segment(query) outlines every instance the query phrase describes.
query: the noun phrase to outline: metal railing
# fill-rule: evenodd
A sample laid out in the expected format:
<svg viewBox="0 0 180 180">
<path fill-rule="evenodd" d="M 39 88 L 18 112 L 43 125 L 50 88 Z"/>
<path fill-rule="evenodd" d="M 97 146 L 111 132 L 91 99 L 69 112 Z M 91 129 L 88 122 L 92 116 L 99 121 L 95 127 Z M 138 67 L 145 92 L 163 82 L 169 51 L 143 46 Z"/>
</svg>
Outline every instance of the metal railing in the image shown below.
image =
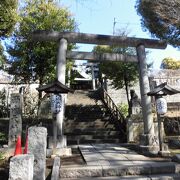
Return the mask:
<svg viewBox="0 0 180 180">
<path fill-rule="evenodd" d="M 102 87 L 100 89 L 101 93 L 101 97 L 105 105 L 116 120 L 118 120 L 120 123 L 124 123 L 125 122 L 125 118 L 122 113 L 121 113 L 116 105 L 112 99 L 108 94 L 106 90 Z"/>
</svg>

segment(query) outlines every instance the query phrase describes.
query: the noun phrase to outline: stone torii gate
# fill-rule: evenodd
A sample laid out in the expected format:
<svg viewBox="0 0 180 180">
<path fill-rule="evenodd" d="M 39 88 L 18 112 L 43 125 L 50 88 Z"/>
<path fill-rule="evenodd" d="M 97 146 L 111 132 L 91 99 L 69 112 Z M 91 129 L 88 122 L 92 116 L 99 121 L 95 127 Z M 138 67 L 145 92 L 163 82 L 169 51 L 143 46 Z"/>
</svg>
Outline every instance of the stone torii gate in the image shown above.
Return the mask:
<svg viewBox="0 0 180 180">
<path fill-rule="evenodd" d="M 148 39 L 129 37 L 116 36 L 106 35 L 92 34 L 69 32 L 43 31 L 37 31 L 32 34 L 31 40 L 36 41 L 55 41 L 59 43 L 59 46 L 57 60 L 57 79 L 63 84 L 65 84 L 65 76 L 66 62 L 66 58 L 69 58 L 78 60 L 89 60 L 104 61 L 108 60 L 115 61 L 132 62 L 136 62 L 139 64 L 139 68 L 140 78 L 139 77 L 140 86 L 142 109 L 143 118 L 144 126 L 144 133 L 141 137 L 140 145 L 145 153 L 156 154 L 158 151 L 158 147 L 156 142 L 156 138 L 154 134 L 154 127 L 152 115 L 151 98 L 147 94 L 150 90 L 148 77 L 148 73 L 147 69 L 145 48 L 161 49 L 165 49 L 167 45 L 165 41 Z M 67 47 L 68 43 L 82 43 L 86 44 L 107 45 L 116 45 L 126 47 L 135 47 L 137 52 L 137 56 L 126 56 L 119 54 L 101 53 L 101 54 L 85 52 L 72 52 L 74 51 L 67 52 Z M 58 129 L 60 130 L 62 136 L 63 129 Z M 62 118 L 61 120 L 56 120 L 62 123 Z M 62 128 L 62 124 L 60 127 Z"/>
</svg>

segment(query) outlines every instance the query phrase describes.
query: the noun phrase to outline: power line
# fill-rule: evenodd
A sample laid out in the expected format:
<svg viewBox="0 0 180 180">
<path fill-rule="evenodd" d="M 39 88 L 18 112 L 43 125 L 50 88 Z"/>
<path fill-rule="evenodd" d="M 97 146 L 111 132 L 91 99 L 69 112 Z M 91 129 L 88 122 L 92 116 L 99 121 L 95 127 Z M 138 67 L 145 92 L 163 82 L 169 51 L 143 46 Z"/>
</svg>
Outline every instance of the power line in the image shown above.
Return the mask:
<svg viewBox="0 0 180 180">
<path fill-rule="evenodd" d="M 140 26 L 140 23 L 136 23 L 126 22 L 120 22 L 116 21 L 116 19 L 114 16 L 113 25 L 113 36 L 115 33 L 115 28 L 116 24 L 128 25 L 126 26 L 130 25 L 135 26 Z"/>
</svg>

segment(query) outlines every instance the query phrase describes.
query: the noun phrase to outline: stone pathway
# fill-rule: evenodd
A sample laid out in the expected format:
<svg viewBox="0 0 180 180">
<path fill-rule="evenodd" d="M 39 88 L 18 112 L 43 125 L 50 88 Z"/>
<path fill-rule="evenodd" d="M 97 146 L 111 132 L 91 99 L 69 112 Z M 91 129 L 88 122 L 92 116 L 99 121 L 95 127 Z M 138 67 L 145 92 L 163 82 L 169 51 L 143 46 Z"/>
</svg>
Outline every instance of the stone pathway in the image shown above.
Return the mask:
<svg viewBox="0 0 180 180">
<path fill-rule="evenodd" d="M 158 180 L 159 178 L 156 177 L 166 177 L 165 179 L 180 179 L 180 164 L 172 162 L 168 159 L 158 158 L 152 158 L 146 157 L 135 152 L 125 147 L 123 147 L 118 144 L 91 144 L 87 145 L 79 145 L 80 150 L 86 163 L 86 166 L 75 166 L 71 167 L 67 166 L 62 166 L 60 169 L 60 177 L 66 179 L 91 179 L 132 179 L 144 179 L 144 178 L 149 180 L 154 178 L 154 179 Z"/>
</svg>

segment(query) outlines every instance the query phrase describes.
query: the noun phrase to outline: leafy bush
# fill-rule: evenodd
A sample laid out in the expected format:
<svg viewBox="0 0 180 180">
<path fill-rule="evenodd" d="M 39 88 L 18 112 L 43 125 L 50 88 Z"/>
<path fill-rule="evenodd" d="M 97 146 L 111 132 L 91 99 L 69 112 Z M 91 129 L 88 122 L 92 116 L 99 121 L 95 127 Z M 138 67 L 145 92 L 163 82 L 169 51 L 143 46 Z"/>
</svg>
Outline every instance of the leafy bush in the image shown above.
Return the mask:
<svg viewBox="0 0 180 180">
<path fill-rule="evenodd" d="M 4 153 L 2 152 L 0 152 L 0 160 L 3 160 L 4 159 L 4 155 L 3 157 Z"/>
<path fill-rule="evenodd" d="M 23 96 L 23 101 L 24 99 L 23 103 L 24 111 L 23 116 L 27 117 L 28 118 L 33 118 L 37 116 L 38 106 L 38 92 L 34 92 L 33 89 L 31 89 L 29 85 L 25 88 L 25 90 Z"/>
<path fill-rule="evenodd" d="M 128 115 L 128 104 L 124 104 L 122 103 L 118 105 L 119 112 L 120 111 L 123 115 L 125 117 L 129 116 Z"/>
<path fill-rule="evenodd" d="M 0 132 L 0 141 L 6 141 L 7 139 L 5 135 L 5 134 Z"/>
</svg>

